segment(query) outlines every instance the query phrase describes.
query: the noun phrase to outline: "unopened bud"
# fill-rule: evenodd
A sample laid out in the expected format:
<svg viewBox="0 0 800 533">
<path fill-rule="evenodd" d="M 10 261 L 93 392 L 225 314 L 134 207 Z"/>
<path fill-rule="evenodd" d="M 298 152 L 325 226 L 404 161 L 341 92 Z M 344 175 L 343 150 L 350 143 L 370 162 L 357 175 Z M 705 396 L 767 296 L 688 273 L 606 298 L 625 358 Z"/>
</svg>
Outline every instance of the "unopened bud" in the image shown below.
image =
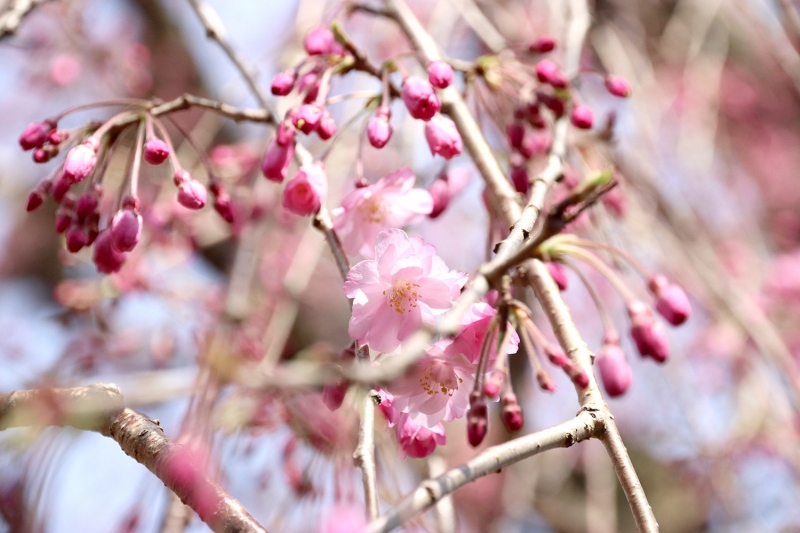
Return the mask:
<svg viewBox="0 0 800 533">
<path fill-rule="evenodd" d="M 320 139 L 327 140 L 331 138 L 336 132 L 337 126 L 333 118 L 328 110 L 324 109 L 316 131 Z"/>
<path fill-rule="evenodd" d="M 47 142 L 50 131 L 55 128 L 55 124 L 51 121 L 31 122 L 24 130 L 19 139 L 19 143 L 23 150 L 27 151 L 36 148 L 40 148 Z"/>
<path fill-rule="evenodd" d="M 315 103 L 305 104 L 294 114 L 292 119 L 294 126 L 303 133 L 307 135 L 314 131 L 316 131 L 318 127 L 323 114 L 323 109 Z"/>
<path fill-rule="evenodd" d="M 551 51 L 555 48 L 556 44 L 555 39 L 549 36 L 543 36 L 538 38 L 528 46 L 528 50 L 533 53 L 546 53 Z"/>
<path fill-rule="evenodd" d="M 401 96 L 412 118 L 428 121 L 441 110 L 441 104 L 437 95 L 430 83 L 428 81 L 416 76 L 409 76 L 403 82 L 401 92 Z"/>
<path fill-rule="evenodd" d="M 691 313 L 691 305 L 687 296 L 683 289 L 677 285 L 669 282 L 665 276 L 659 274 L 652 277 L 648 284 L 650 291 L 657 298 L 656 308 L 657 312 L 673 326 L 678 326 L 684 323 L 689 317 Z"/>
<path fill-rule="evenodd" d="M 454 73 L 452 67 L 446 62 L 437 60 L 429 63 L 427 71 L 428 71 L 428 80 L 435 88 L 443 89 L 451 85 L 453 81 Z"/>
<path fill-rule="evenodd" d="M 590 108 L 582 103 L 574 106 L 570 115 L 570 120 L 573 125 L 581 129 L 591 129 L 593 122 L 593 114 Z"/>
<path fill-rule="evenodd" d="M 273 95 L 282 96 L 288 95 L 292 90 L 297 77 L 297 73 L 293 68 L 279 73 L 273 78 L 271 85 L 271 91 Z"/>
<path fill-rule="evenodd" d="M 146 162 L 152 165 L 160 165 L 166 161 L 169 156 L 170 152 L 168 145 L 163 140 L 156 138 L 149 138 L 144 145 L 144 158 Z"/>
<path fill-rule="evenodd" d="M 474 398 L 474 392 L 470 399 L 470 408 L 467 417 L 467 426 L 468 440 L 471 446 L 475 447 L 479 446 L 486 436 L 488 429 L 488 415 L 486 402 L 479 398 Z"/>
<path fill-rule="evenodd" d="M 262 165 L 262 172 L 267 179 L 281 183 L 285 178 L 290 164 L 294 155 L 295 148 L 294 143 L 290 143 L 284 146 L 278 144 L 276 140 L 270 142 L 266 151 Z"/>
<path fill-rule="evenodd" d="M 380 107 L 375 116 L 370 119 L 367 126 L 367 136 L 369 141 L 372 146 L 379 149 L 385 146 L 390 139 L 393 132 L 390 120 L 390 113 L 388 107 Z"/>
<path fill-rule="evenodd" d="M 518 431 L 524 426 L 524 419 L 522 410 L 516 398 L 513 394 L 505 394 L 502 399 L 502 421 L 508 432 L 513 433 Z"/>
<path fill-rule="evenodd" d="M 328 28 L 323 26 L 319 26 L 308 31 L 304 38 L 304 48 L 309 55 L 321 55 L 330 53 L 333 45 L 335 41 L 333 32 Z"/>
<path fill-rule="evenodd" d="M 116 251 L 123 252 L 127 252 L 133 250 L 140 238 L 142 229 L 142 217 L 138 213 L 131 209 L 120 209 L 113 218 L 110 229 L 110 240 L 111 244 Z"/>
<path fill-rule="evenodd" d="M 604 79 L 605 86 L 609 93 L 618 97 L 628 97 L 631 93 L 631 87 L 627 80 L 621 76 L 613 75 L 609 75 Z"/>
<path fill-rule="evenodd" d="M 568 274 L 565 267 L 559 263 L 548 261 L 546 264 L 549 272 L 558 287 L 560 291 L 566 291 L 568 287 Z"/>
<path fill-rule="evenodd" d="M 180 204 L 189 209 L 196 210 L 200 209 L 205 205 L 207 197 L 207 192 L 205 186 L 196 180 L 190 178 L 185 180 L 179 185 L 177 199 Z"/>
<path fill-rule="evenodd" d="M 94 243 L 93 254 L 93 260 L 99 272 L 107 274 L 118 272 L 124 263 L 125 259 L 125 254 L 114 249 L 111 243 L 111 231 L 107 229 L 99 233 Z"/>
<path fill-rule="evenodd" d="M 80 144 L 71 149 L 68 153 L 65 160 L 63 171 L 65 176 L 75 183 L 82 181 L 93 171 L 97 164 L 97 152 L 98 146 L 97 141 L 90 137 Z"/>
<path fill-rule="evenodd" d="M 437 115 L 425 124 L 425 136 L 429 146 L 432 155 L 440 155 L 447 160 L 461 153 L 463 146 L 462 138 L 456 127 L 454 122 L 450 119 L 441 115 Z"/>
<path fill-rule="evenodd" d="M 89 241 L 88 236 L 83 227 L 78 226 L 74 226 L 66 233 L 66 242 L 67 250 L 72 253 L 77 253 L 90 242 Z"/>
<path fill-rule="evenodd" d="M 601 381 L 605 390 L 610 397 L 617 397 L 624 394 L 630 387 L 632 380 L 632 372 L 624 353 L 618 342 L 616 334 L 612 336 L 607 336 L 602 347 L 597 355 L 597 365 Z"/>
</svg>

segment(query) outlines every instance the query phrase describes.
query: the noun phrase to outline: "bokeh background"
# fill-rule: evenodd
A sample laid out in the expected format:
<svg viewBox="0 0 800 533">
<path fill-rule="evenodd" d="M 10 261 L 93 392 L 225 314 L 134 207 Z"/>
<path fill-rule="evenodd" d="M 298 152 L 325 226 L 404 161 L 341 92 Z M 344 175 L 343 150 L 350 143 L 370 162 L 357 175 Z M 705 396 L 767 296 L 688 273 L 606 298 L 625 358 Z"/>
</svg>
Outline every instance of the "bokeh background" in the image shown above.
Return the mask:
<svg viewBox="0 0 800 533">
<path fill-rule="evenodd" d="M 696 312 L 688 324 L 670 332 L 673 356 L 665 366 L 642 360 L 625 344 L 635 375 L 631 391 L 609 402 L 663 532 L 800 531 L 799 345 L 800 339 L 800 40 L 784 11 L 798 9 L 790 0 L 597 1 L 590 3 L 594 18 L 583 57 L 582 94 L 600 123 L 588 134 L 571 136 L 570 164 L 578 174 L 586 160 L 603 157 L 616 164 L 621 210 L 598 205 L 580 231 L 613 244 L 681 282 L 691 296 Z M 114 279 L 99 277 L 87 255 L 70 256 L 53 230 L 53 205 L 25 214 L 25 195 L 58 164 L 35 165 L 16 143 L 25 126 L 76 104 L 126 96 L 169 99 L 188 91 L 248 107 L 257 105 L 233 66 L 207 37 L 187 2 L 176 0 L 60 0 L 39 5 L 14 35 L 0 40 L 0 358 L 0 390 L 113 381 L 121 387 L 129 405 L 161 420 L 167 435 L 178 436 L 195 422 L 208 334 L 219 320 L 238 244 L 258 230 L 252 262 L 254 281 L 245 289 L 251 310 L 231 349 L 239 359 L 288 358 L 319 341 L 340 349 L 346 344 L 347 307 L 336 270 L 320 234 L 279 208 L 279 191 L 266 185 L 257 168 L 272 131 L 189 110 L 174 118 L 205 150 L 242 205 L 265 212 L 260 222 L 225 225 L 212 213 L 180 214 L 169 200 L 158 201 L 146 216 L 153 239 Z M 270 531 L 321 531 L 340 500 L 360 503 L 359 474 L 351 465 L 354 406 L 329 414 L 314 395 L 260 395 L 227 386 L 201 416 L 216 471 L 230 490 Z M 156 532 L 168 530 L 166 517 L 177 508 L 161 482 L 100 435 L 52 428 L 7 431 L 0 435 L 0 531 Z M 631 516 L 600 442 L 590 442 L 532 458 L 462 489 L 454 498 L 459 532 L 594 532 L 633 531 Z M 363 143 L 363 99 L 351 98 L 331 107 L 339 125 L 358 117 L 327 158 L 334 207 L 355 180 L 355 156 L 361 152 L 366 175 L 373 180 L 401 166 L 411 166 L 424 187 L 444 171 L 464 177 L 468 184 L 442 217 L 416 228 L 452 267 L 473 272 L 487 256 L 487 214 L 481 199 L 482 184 L 468 157 L 461 156 L 445 168 L 421 142 L 421 126 L 395 112 L 395 139 L 380 153 Z M 487 52 L 488 26 L 514 47 L 545 34 L 563 38 L 566 8 L 559 1 L 419 0 L 411 4 L 446 53 L 469 61 Z M 230 40 L 258 67 L 262 83 L 302 57 L 302 35 L 308 29 L 343 13 L 340 1 L 210 1 L 228 29 Z M 400 459 L 388 432 L 379 433 L 379 470 L 383 509 L 434 470 L 456 465 L 473 456 L 461 424 L 448 426 L 448 442 L 431 461 Z M 522 357 L 512 362 L 529 432 L 572 417 L 578 406 L 568 378 L 552 373 L 560 390 L 551 395 L 538 390 Z M 357 13 L 342 23 L 355 42 L 378 62 L 409 48 L 390 22 Z M 599 349 L 602 329 L 588 296 L 575 278 L 565 296 L 589 345 Z M 486 106 L 477 116 L 507 169 L 509 157 L 501 128 L 504 105 L 483 89 Z M 605 94 L 596 70 L 622 74 L 633 84 L 633 97 L 623 101 Z M 334 95 L 378 90 L 376 82 L 354 75 L 334 83 Z M 619 298 L 598 280 L 598 287 L 621 330 L 627 324 Z M 70 126 L 111 116 L 105 110 L 87 110 L 64 120 Z M 195 152 L 183 142 L 178 150 L 185 165 L 202 174 Z M 436 531 L 433 512 L 408 525 L 408 531 Z M 484 447 L 510 438 L 496 421 Z M 189 515 L 186 531 L 206 531 L 206 526 Z M 643 288 L 633 272 L 622 271 L 633 287 Z M 151 170 L 148 184 L 169 179 Z M 318 155 L 325 145 L 307 144 Z"/>
</svg>

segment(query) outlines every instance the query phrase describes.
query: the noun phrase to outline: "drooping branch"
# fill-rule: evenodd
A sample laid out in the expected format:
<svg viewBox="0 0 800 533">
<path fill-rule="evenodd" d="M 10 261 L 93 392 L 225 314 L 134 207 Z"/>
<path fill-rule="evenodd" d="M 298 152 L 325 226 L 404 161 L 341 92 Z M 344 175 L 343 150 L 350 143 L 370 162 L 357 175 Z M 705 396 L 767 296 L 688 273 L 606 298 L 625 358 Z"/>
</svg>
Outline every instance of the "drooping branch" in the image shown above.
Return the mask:
<svg viewBox="0 0 800 533">
<path fill-rule="evenodd" d="M 65 389 L 58 388 L 16 391 L 0 394 L 0 429 L 41 425 L 70 426 L 83 430 L 95 431 L 116 441 L 124 452 L 152 472 L 204 521 L 216 533 L 267 533 L 266 529 L 255 520 L 239 502 L 211 477 L 189 447 L 174 442 L 166 436 L 157 421 L 124 406 L 123 398 L 119 389 L 113 385 L 95 384 L 89 386 Z"/>
<path fill-rule="evenodd" d="M 454 468 L 435 478 L 424 481 L 408 496 L 387 513 L 370 523 L 367 529 L 369 533 L 387 532 L 399 526 L 409 519 L 430 508 L 443 498 L 449 495 L 459 488 L 486 475 L 499 472 L 503 468 L 542 452 L 556 448 L 565 448 L 594 436 L 600 427 L 600 414 L 590 411 L 582 411 L 573 419 L 543 430 L 488 448 L 466 463 Z"/>
</svg>

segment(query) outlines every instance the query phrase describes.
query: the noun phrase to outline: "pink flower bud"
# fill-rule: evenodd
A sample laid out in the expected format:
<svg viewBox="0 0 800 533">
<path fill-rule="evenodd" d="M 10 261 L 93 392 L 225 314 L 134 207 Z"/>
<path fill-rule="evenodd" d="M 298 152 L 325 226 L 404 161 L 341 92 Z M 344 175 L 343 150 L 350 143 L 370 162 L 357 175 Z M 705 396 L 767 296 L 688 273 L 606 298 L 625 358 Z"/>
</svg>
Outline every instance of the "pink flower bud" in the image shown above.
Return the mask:
<svg viewBox="0 0 800 533">
<path fill-rule="evenodd" d="M 579 104 L 574 106 L 571 113 L 570 118 L 571 123 L 578 128 L 583 129 L 591 129 L 593 122 L 593 114 L 591 110 L 587 105 Z"/>
<path fill-rule="evenodd" d="M 177 199 L 180 204 L 189 209 L 196 210 L 200 209 L 205 205 L 207 197 L 207 191 L 205 186 L 196 180 L 190 178 L 183 181 L 178 187 L 178 192 Z"/>
<path fill-rule="evenodd" d="M 67 250 L 72 253 L 76 253 L 89 243 L 88 236 L 82 226 L 74 226 L 66 233 L 66 242 Z"/>
<path fill-rule="evenodd" d="M 47 162 L 51 159 L 51 152 L 43 148 L 37 148 L 34 152 L 32 158 L 34 162 L 39 164 Z"/>
<path fill-rule="evenodd" d="M 93 254 L 93 260 L 98 271 L 102 273 L 109 274 L 119 271 L 124 263 L 125 259 L 125 254 L 114 249 L 111 242 L 111 231 L 107 229 L 99 233 L 94 243 Z"/>
<path fill-rule="evenodd" d="M 439 89 L 443 89 L 451 85 L 453 81 L 454 73 L 452 67 L 447 63 L 443 61 L 431 61 L 428 66 L 428 79 L 431 85 Z"/>
<path fill-rule="evenodd" d="M 541 155 L 546 154 L 550 148 L 552 139 L 550 133 L 545 131 L 546 132 L 530 132 L 523 138 L 522 142 L 518 148 L 520 154 L 526 159 Z"/>
<path fill-rule="evenodd" d="M 563 368 L 569 365 L 570 363 L 562 349 L 558 346 L 549 342 L 543 346 L 543 349 L 550 362 L 555 365 Z"/>
<path fill-rule="evenodd" d="M 43 204 L 44 199 L 44 195 L 42 191 L 37 187 L 29 193 L 26 208 L 26 212 L 31 212 L 35 210 Z"/>
<path fill-rule="evenodd" d="M 537 370 L 536 377 L 540 388 L 549 392 L 555 392 L 557 389 L 555 385 L 550 377 L 544 370 L 540 369 L 541 370 Z"/>
<path fill-rule="evenodd" d="M 556 44 L 555 39 L 549 36 L 543 36 L 538 38 L 533 42 L 529 45 L 528 50 L 533 53 L 546 53 L 551 51 L 555 48 Z"/>
<path fill-rule="evenodd" d="M 112 220 L 110 228 L 110 241 L 113 248 L 119 252 L 127 252 L 133 250 L 140 238 L 142 229 L 142 218 L 136 211 L 129 209 L 122 209 L 116 213 Z"/>
<path fill-rule="evenodd" d="M 524 195 L 527 195 L 529 188 L 529 178 L 526 167 L 523 164 L 518 166 L 512 166 L 510 174 L 511 180 L 516 191 Z"/>
<path fill-rule="evenodd" d="M 350 383 L 346 381 L 335 383 L 327 383 L 323 386 L 322 397 L 323 403 L 332 411 L 338 410 L 341 406 L 348 390 L 349 389 Z"/>
<path fill-rule="evenodd" d="M 277 126 L 275 141 L 281 146 L 286 146 L 294 141 L 297 129 L 294 126 L 291 120 L 284 120 Z"/>
<path fill-rule="evenodd" d="M 554 262 L 550 261 L 551 262 L 546 262 L 550 274 L 556 283 L 560 291 L 565 291 L 568 287 L 568 275 L 566 270 L 562 264 Z"/>
<path fill-rule="evenodd" d="M 152 165 L 160 165 L 166 161 L 169 156 L 170 152 L 168 145 L 160 139 L 154 137 L 147 140 L 144 146 L 144 158 L 146 162 Z"/>
<path fill-rule="evenodd" d="M 507 138 L 509 145 L 513 148 L 518 149 L 522 144 L 525 134 L 524 124 L 515 121 L 507 126 L 506 131 Z"/>
<path fill-rule="evenodd" d="M 441 103 L 433 88 L 429 82 L 417 76 L 409 76 L 403 82 L 401 92 L 401 96 L 412 118 L 428 121 L 441 109 Z"/>
<path fill-rule="evenodd" d="M 652 277 L 648 285 L 650 290 L 657 300 L 656 309 L 659 314 L 673 326 L 678 326 L 682 324 L 687 320 L 691 313 L 691 305 L 687 296 L 683 289 L 677 285 L 669 282 L 665 276 L 659 274 Z"/>
<path fill-rule="evenodd" d="M 393 132 L 390 122 L 390 112 L 388 107 L 380 107 L 375 116 L 370 119 L 367 126 L 367 136 L 369 141 L 372 146 L 379 149 L 385 146 L 390 139 Z"/>
<path fill-rule="evenodd" d="M 669 355 L 669 348 L 665 330 L 662 326 L 654 321 L 652 316 L 650 310 L 644 302 L 638 301 L 634 301 L 629 303 L 627 311 L 631 321 L 631 330 L 630 332 L 640 354 L 644 357 L 648 356 L 660 363 L 665 362 Z"/>
<path fill-rule="evenodd" d="M 69 136 L 68 132 L 61 130 L 54 129 L 49 132 L 48 138 L 48 142 L 53 145 L 58 145 L 65 141 Z"/>
<path fill-rule="evenodd" d="M 308 31 L 304 39 L 304 48 L 309 55 L 320 55 L 329 53 L 335 41 L 333 33 L 331 30 L 323 26 L 319 26 Z"/>
<path fill-rule="evenodd" d="M 68 213 L 58 212 L 55 218 L 55 229 L 57 233 L 65 233 L 72 223 L 74 219 Z"/>
<path fill-rule="evenodd" d="M 220 191 L 215 196 L 213 207 L 216 212 L 229 224 L 233 224 L 235 217 L 235 209 L 232 201 L 229 195 L 225 191 Z"/>
<path fill-rule="evenodd" d="M 597 364 L 601 381 L 605 390 L 610 397 L 616 397 L 625 393 L 630 387 L 632 380 L 632 371 L 623 351 L 616 340 L 616 333 L 612 339 L 608 337 L 604 340 L 604 344 L 597 355 Z"/>
<path fill-rule="evenodd" d="M 484 393 L 487 398 L 494 399 L 498 397 L 505 377 L 504 373 L 500 371 L 493 371 L 489 376 L 484 384 Z"/>
<path fill-rule="evenodd" d="M 301 167 L 293 179 L 288 182 L 283 194 L 283 206 L 291 212 L 301 216 L 314 214 L 320 207 L 322 201 L 327 195 L 327 177 L 321 163 L 315 163 Z"/>
<path fill-rule="evenodd" d="M 51 193 L 53 198 L 57 203 L 61 203 L 73 184 L 73 181 L 62 172 L 56 179 L 53 184 L 52 193 Z"/>
<path fill-rule="evenodd" d="M 315 103 L 302 105 L 292 119 L 293 123 L 295 127 L 307 135 L 314 131 L 318 128 L 323 112 L 322 108 Z"/>
<path fill-rule="evenodd" d="M 452 119 L 438 115 L 425 124 L 425 136 L 432 154 L 437 154 L 448 160 L 461 153 L 463 146 L 462 139 Z"/>
<path fill-rule="evenodd" d="M 282 96 L 288 95 L 293 89 L 297 76 L 297 72 L 293 69 L 289 69 L 287 70 L 276 74 L 271 83 L 271 91 L 273 95 Z"/>
<path fill-rule="evenodd" d="M 482 399 L 470 397 L 470 408 L 467 417 L 467 428 L 468 440 L 471 446 L 475 447 L 479 446 L 486 436 L 488 429 L 488 416 L 486 403 Z"/>
<path fill-rule="evenodd" d="M 331 115 L 327 109 L 324 109 L 316 131 L 320 139 L 327 140 L 331 138 L 336 132 L 337 126 Z"/>
<path fill-rule="evenodd" d="M 98 197 L 90 192 L 82 195 L 78 200 L 76 207 L 76 213 L 79 218 L 83 218 L 88 217 L 97 211 L 99 203 Z"/>
<path fill-rule="evenodd" d="M 542 59 L 536 64 L 535 71 L 536 75 L 540 82 L 545 83 L 550 83 L 557 75 L 560 72 L 558 67 L 551 59 Z"/>
<path fill-rule="evenodd" d="M 298 92 L 302 93 L 305 91 L 304 103 L 310 103 L 315 101 L 320 87 L 321 81 L 319 74 L 319 70 L 315 69 L 301 76 L 297 84 Z"/>
<path fill-rule="evenodd" d="M 56 127 L 52 121 L 44 121 L 42 122 L 32 122 L 24 130 L 19 139 L 19 143 L 23 150 L 27 151 L 36 148 L 40 148 L 47 142 L 50 131 Z"/>
<path fill-rule="evenodd" d="M 518 431 L 524 426 L 524 419 L 522 410 L 516 398 L 513 394 L 505 394 L 502 399 L 502 421 L 508 432 L 513 433 Z"/>
<path fill-rule="evenodd" d="M 433 201 L 433 207 L 429 216 L 432 220 L 436 218 L 446 209 L 451 199 L 451 195 L 448 182 L 441 178 L 434 181 L 431 185 L 428 190 L 432 197 Z"/>
<path fill-rule="evenodd" d="M 621 76 L 613 75 L 609 75 L 604 79 L 605 86 L 609 93 L 618 97 L 628 97 L 631 93 L 631 87 L 627 80 Z"/>
<path fill-rule="evenodd" d="M 82 143 L 76 146 L 69 151 L 66 157 L 63 170 L 65 176 L 75 183 L 82 181 L 93 171 L 97 164 L 97 151 L 98 147 L 97 142 L 92 138 L 88 138 Z"/>
<path fill-rule="evenodd" d="M 293 142 L 283 146 L 279 144 L 274 140 L 269 143 L 262 165 L 262 172 L 267 179 L 280 183 L 285 179 L 290 164 L 294 155 L 295 148 Z"/>
<path fill-rule="evenodd" d="M 565 104 L 563 100 L 557 97 L 556 97 L 542 93 L 538 93 L 538 98 L 540 102 L 550 109 L 557 118 L 563 116 L 565 109 Z"/>
</svg>

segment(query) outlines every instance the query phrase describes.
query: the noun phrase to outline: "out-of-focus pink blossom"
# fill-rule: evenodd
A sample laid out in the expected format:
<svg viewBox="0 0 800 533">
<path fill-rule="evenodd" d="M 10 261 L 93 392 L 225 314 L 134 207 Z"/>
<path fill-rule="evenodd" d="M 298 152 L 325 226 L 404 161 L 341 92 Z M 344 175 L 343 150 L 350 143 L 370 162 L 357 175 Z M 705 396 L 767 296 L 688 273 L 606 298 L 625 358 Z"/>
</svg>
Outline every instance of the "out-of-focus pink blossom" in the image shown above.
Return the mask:
<svg viewBox="0 0 800 533">
<path fill-rule="evenodd" d="M 229 224 L 233 224 L 235 220 L 235 207 L 229 194 L 225 191 L 221 191 L 215 195 L 213 207 L 216 212 Z"/>
<path fill-rule="evenodd" d="M 632 371 L 623 351 L 619 344 L 618 336 L 614 333 L 611 335 L 607 335 L 601 348 L 597 355 L 597 365 L 602 384 L 607 393 L 611 397 L 617 397 L 624 394 L 630 387 L 632 380 Z"/>
<path fill-rule="evenodd" d="M 428 79 L 432 86 L 441 89 L 446 88 L 452 84 L 454 75 L 452 67 L 447 63 L 443 61 L 431 61 L 428 66 Z"/>
<path fill-rule="evenodd" d="M 345 250 L 349 255 L 358 253 L 367 258 L 372 258 L 375 250 L 375 239 L 380 232 L 387 229 L 400 227 L 420 222 L 433 209 L 433 198 L 425 189 L 414 188 L 415 176 L 409 168 L 402 168 L 378 180 L 375 184 L 353 190 L 343 199 L 341 208 L 333 209 L 334 226 Z"/>
<path fill-rule="evenodd" d="M 367 127 L 367 136 L 369 141 L 372 146 L 379 149 L 385 146 L 390 139 L 393 132 L 390 121 L 391 115 L 389 108 L 385 106 L 381 106 L 377 111 L 374 117 L 369 120 Z"/>
<path fill-rule="evenodd" d="M 441 109 L 441 104 L 435 91 L 429 82 L 417 76 L 410 76 L 404 79 L 401 91 L 401 96 L 412 118 L 428 121 Z"/>
<path fill-rule="evenodd" d="M 351 268 L 344 286 L 345 294 L 354 301 L 348 332 L 352 338 L 380 352 L 389 353 L 397 348 L 424 324 L 432 324 L 435 318 L 449 309 L 466 281 L 466 275 L 449 269 L 441 258 L 437 256 L 435 246 L 425 243 L 420 236 L 410 237 L 400 229 L 391 229 L 378 234 L 375 247 L 375 259 L 362 261 Z"/>
<path fill-rule="evenodd" d="M 354 504 L 344 503 L 337 503 L 326 515 L 324 520 L 320 524 L 319 533 L 364 533 L 366 526 L 366 521 L 364 509 L 359 507 Z"/>
<path fill-rule="evenodd" d="M 561 292 L 567 290 L 569 281 L 568 274 L 564 266 L 559 263 L 548 261 L 546 265 L 551 276 Z"/>
<path fill-rule="evenodd" d="M 530 185 L 530 181 L 526 167 L 523 163 L 522 165 L 515 165 L 511 167 L 510 177 L 516 191 L 522 194 L 527 195 Z"/>
<path fill-rule="evenodd" d="M 283 145 L 279 144 L 276 140 L 272 140 L 268 146 L 262 164 L 262 172 L 267 179 L 280 183 L 285 179 L 290 164 L 294 155 L 295 147 L 293 142 Z"/>
<path fill-rule="evenodd" d="M 669 282 L 665 276 L 661 275 L 656 275 L 651 278 L 648 284 L 650 291 L 657 298 L 656 309 L 659 314 L 673 326 L 678 326 L 682 324 L 687 320 L 691 313 L 691 305 L 687 296 L 683 289 L 677 285 Z"/>
<path fill-rule="evenodd" d="M 153 137 L 146 141 L 144 148 L 144 158 L 146 162 L 152 165 L 160 165 L 166 161 L 170 153 L 169 147 L 163 140 Z"/>
<path fill-rule="evenodd" d="M 327 196 L 327 177 L 321 162 L 315 163 L 301 167 L 293 179 L 288 182 L 284 190 L 282 205 L 288 210 L 295 214 L 303 216 L 312 214 L 319 210 L 321 203 Z"/>
<path fill-rule="evenodd" d="M 95 240 L 93 248 L 93 260 L 99 272 L 107 274 L 118 272 L 124 263 L 125 259 L 125 254 L 114 249 L 112 245 L 111 231 L 107 229 L 99 233 Z"/>
<path fill-rule="evenodd" d="M 321 55 L 329 53 L 335 41 L 333 33 L 329 28 L 323 26 L 319 26 L 308 31 L 304 38 L 304 48 L 309 55 Z"/>
<path fill-rule="evenodd" d="M 440 155 L 447 160 L 461 153 L 463 146 L 462 138 L 456 127 L 454 122 L 450 119 L 441 115 L 437 115 L 425 124 L 425 136 L 429 146 L 432 155 Z"/>
<path fill-rule="evenodd" d="M 53 59 L 50 68 L 50 77 L 54 83 L 61 86 L 65 86 L 74 82 L 80 75 L 82 69 L 80 61 L 73 54 L 60 54 Z"/>
</svg>

